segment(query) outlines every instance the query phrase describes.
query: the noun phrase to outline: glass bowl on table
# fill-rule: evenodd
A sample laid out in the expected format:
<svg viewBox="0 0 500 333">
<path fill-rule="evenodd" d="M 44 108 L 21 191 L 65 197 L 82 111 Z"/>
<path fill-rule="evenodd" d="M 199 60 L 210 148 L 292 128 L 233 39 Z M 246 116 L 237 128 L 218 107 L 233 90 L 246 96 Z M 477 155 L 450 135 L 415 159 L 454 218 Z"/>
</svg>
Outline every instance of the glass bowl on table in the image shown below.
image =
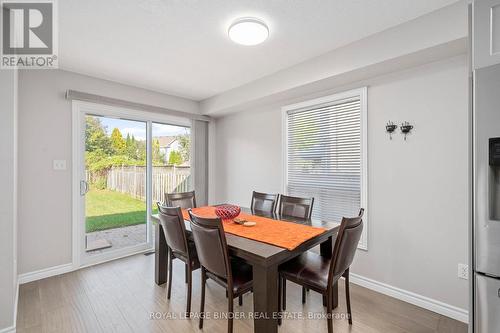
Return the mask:
<svg viewBox="0 0 500 333">
<path fill-rule="evenodd" d="M 242 209 L 238 206 L 234 205 L 220 205 L 215 208 L 215 214 L 220 218 L 223 220 L 232 220 L 237 217 L 240 213 Z"/>
</svg>

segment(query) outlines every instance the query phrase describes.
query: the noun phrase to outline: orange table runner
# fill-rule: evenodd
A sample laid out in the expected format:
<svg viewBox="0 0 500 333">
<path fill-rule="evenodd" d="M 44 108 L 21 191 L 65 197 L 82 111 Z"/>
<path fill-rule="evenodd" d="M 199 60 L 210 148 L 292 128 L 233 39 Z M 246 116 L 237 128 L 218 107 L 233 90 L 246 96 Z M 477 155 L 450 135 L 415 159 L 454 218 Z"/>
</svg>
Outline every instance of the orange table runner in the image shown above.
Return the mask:
<svg viewBox="0 0 500 333">
<path fill-rule="evenodd" d="M 293 223 L 249 214 L 241 212 L 238 217 L 252 222 L 256 222 L 256 226 L 248 227 L 238 224 L 230 220 L 223 220 L 224 231 L 238 236 L 270 244 L 290 250 L 294 249 L 304 242 L 323 233 L 327 229 Z M 192 208 L 193 213 L 200 216 L 208 218 L 217 217 L 215 213 L 215 207 L 211 206 Z M 182 210 L 184 219 L 190 220 L 187 210 Z"/>
</svg>

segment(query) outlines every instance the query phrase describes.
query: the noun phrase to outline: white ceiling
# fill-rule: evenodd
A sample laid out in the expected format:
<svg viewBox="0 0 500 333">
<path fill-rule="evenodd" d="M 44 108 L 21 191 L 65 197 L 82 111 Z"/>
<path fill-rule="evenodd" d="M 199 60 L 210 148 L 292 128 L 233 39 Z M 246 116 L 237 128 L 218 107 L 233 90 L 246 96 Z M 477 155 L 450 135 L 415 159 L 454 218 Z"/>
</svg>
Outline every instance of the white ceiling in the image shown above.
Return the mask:
<svg viewBox="0 0 500 333">
<path fill-rule="evenodd" d="M 347 44 L 417 17 L 455 2 L 454 0 L 188 0 L 59 0 L 59 40 L 60 68 L 197 100 L 201 100 L 239 86 Z M 234 44 L 227 37 L 227 27 L 234 19 L 243 16 L 254 16 L 263 19 L 270 27 L 270 38 L 261 45 L 248 47 Z"/>
</svg>

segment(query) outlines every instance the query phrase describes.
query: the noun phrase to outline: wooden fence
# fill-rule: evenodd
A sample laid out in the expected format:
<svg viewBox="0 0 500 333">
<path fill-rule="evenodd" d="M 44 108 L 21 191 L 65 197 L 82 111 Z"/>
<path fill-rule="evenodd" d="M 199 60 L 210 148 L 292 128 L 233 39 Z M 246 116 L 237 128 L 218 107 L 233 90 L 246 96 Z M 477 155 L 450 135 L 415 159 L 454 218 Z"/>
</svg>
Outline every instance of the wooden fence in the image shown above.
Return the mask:
<svg viewBox="0 0 500 333">
<path fill-rule="evenodd" d="M 133 197 L 141 200 L 145 200 L 146 194 L 146 167 L 142 166 L 124 166 L 122 167 L 112 167 L 105 175 L 107 189 L 127 194 Z M 152 174 L 152 190 L 153 202 L 159 201 L 164 202 L 164 193 L 177 192 L 182 192 L 190 190 L 190 167 L 161 166 L 161 167 L 154 166 Z M 92 179 L 88 175 L 87 179 Z"/>
</svg>

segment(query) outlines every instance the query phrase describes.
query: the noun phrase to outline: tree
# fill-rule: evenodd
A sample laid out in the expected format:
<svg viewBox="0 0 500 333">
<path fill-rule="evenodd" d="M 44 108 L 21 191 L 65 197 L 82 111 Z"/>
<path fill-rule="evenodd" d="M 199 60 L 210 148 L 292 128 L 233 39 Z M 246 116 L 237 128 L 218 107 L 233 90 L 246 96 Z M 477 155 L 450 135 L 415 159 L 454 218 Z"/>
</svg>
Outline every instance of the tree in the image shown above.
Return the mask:
<svg viewBox="0 0 500 333">
<path fill-rule="evenodd" d="M 191 152 L 190 143 L 191 143 L 189 135 L 180 135 L 176 138 L 178 141 L 180 146 L 179 151 L 183 162 L 189 162 L 190 160 Z"/>
<path fill-rule="evenodd" d="M 100 119 L 98 117 L 88 116 L 86 118 L 86 127 L 85 131 L 86 141 L 85 139 L 86 147 L 86 151 L 89 152 L 100 150 L 105 153 L 108 154 L 112 153 L 109 138 L 106 134 L 106 128 L 101 123 Z"/>
<path fill-rule="evenodd" d="M 127 138 L 125 144 L 126 155 L 127 155 L 132 158 L 136 159 L 137 157 L 137 144 L 134 136 L 129 134 L 128 133 Z"/>
<path fill-rule="evenodd" d="M 140 140 L 136 140 L 136 157 L 135 157 L 137 160 L 144 161 L 146 160 L 146 141 Z"/>
<path fill-rule="evenodd" d="M 124 140 L 122 135 L 119 129 L 118 128 L 114 128 L 112 132 L 110 140 L 111 140 L 111 145 L 116 155 L 117 154 L 124 154 L 125 152 L 126 145 L 126 141 Z"/>
<path fill-rule="evenodd" d="M 183 160 L 180 152 L 174 150 L 170 152 L 168 164 L 173 165 L 181 165 L 183 162 Z"/>
<path fill-rule="evenodd" d="M 86 151 L 85 158 L 86 168 L 91 174 L 91 181 L 94 187 L 99 188 L 105 188 L 106 184 L 107 171 L 114 166 L 135 166 L 146 166 L 146 145 L 145 141 L 137 141 L 133 135 L 128 134 L 125 140 L 117 127 L 113 129 L 111 136 L 108 136 L 106 127 L 102 125 L 100 118 L 91 116 L 86 116 Z"/>
<path fill-rule="evenodd" d="M 165 156 L 164 155 L 160 150 L 160 143 L 158 139 L 156 138 L 155 137 L 152 141 L 152 150 L 153 164 L 157 165 L 161 165 L 164 164 L 165 160 Z"/>
</svg>

